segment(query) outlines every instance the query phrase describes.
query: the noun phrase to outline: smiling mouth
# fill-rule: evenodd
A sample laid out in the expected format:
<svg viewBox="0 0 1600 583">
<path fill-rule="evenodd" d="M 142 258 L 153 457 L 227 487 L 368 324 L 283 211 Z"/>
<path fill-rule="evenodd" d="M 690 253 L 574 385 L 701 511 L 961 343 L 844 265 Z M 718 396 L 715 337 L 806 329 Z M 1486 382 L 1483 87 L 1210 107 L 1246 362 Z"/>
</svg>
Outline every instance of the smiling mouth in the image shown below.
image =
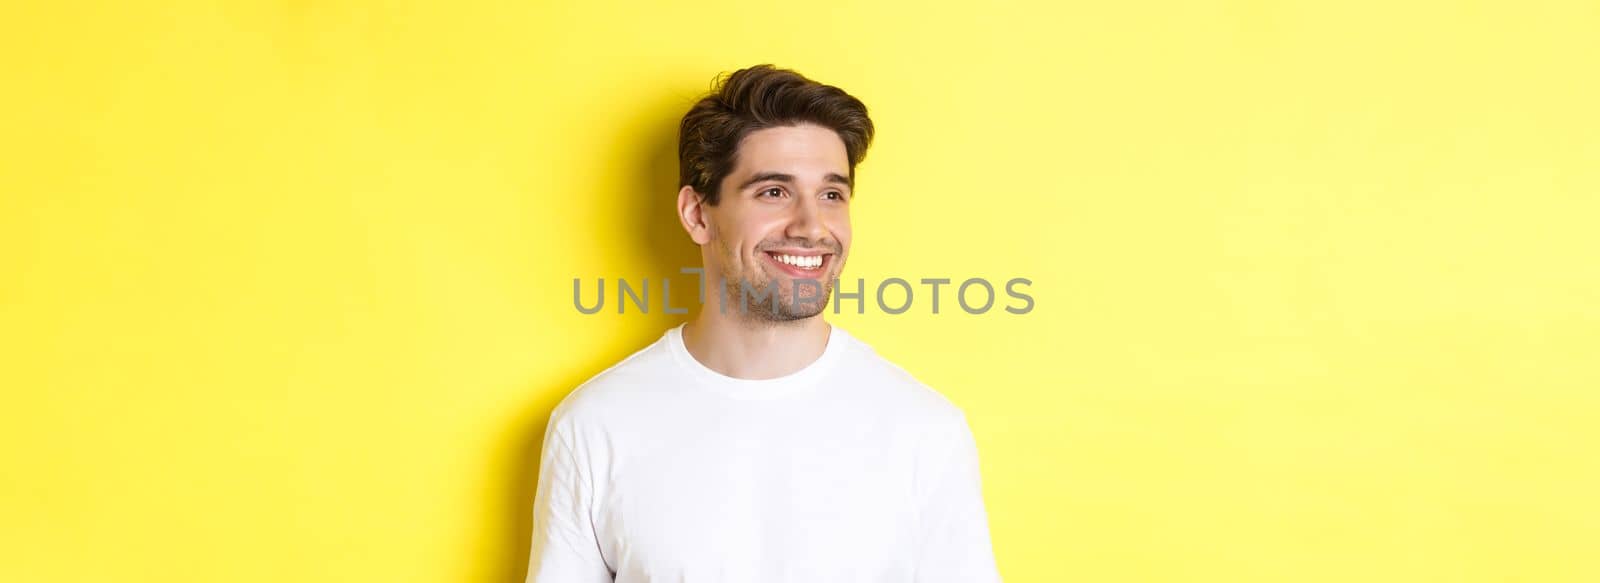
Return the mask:
<svg viewBox="0 0 1600 583">
<path fill-rule="evenodd" d="M 814 275 L 822 273 L 829 264 L 831 253 L 804 254 L 792 254 L 772 252 L 765 252 L 766 256 L 783 270 L 799 276 Z"/>
</svg>

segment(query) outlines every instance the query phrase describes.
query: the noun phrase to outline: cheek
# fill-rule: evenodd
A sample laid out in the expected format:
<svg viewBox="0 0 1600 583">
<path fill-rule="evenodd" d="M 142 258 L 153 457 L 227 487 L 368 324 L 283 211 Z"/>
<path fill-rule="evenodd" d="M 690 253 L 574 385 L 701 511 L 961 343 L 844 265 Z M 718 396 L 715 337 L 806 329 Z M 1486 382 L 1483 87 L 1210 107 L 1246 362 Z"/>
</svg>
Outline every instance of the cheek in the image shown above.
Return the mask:
<svg viewBox="0 0 1600 583">
<path fill-rule="evenodd" d="M 753 254 L 753 250 L 760 237 L 752 238 L 753 232 L 752 228 L 757 221 L 757 217 L 750 216 L 745 213 L 731 212 L 721 217 L 716 234 L 716 242 L 722 250 L 722 254 L 729 262 L 743 262 L 746 257 Z"/>
<path fill-rule="evenodd" d="M 741 246 L 747 254 L 758 255 L 756 248 L 765 242 L 777 242 L 783 240 L 783 220 L 769 217 L 751 216 L 745 227 L 741 232 L 742 237 Z"/>
<path fill-rule="evenodd" d="M 852 231 L 850 221 L 848 215 L 844 215 L 833 222 L 829 229 L 841 246 L 847 248 L 852 238 Z"/>
</svg>

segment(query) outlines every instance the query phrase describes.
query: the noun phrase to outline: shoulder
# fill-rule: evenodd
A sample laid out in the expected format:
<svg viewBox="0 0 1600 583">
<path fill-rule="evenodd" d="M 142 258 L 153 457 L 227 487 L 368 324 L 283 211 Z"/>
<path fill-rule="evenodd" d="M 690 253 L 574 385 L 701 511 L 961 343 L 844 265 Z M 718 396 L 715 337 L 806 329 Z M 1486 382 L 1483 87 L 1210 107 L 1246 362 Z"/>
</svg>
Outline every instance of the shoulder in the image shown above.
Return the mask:
<svg viewBox="0 0 1600 583">
<path fill-rule="evenodd" d="M 893 402 L 896 409 L 912 416 L 924 423 L 949 425 L 958 422 L 964 423 L 964 412 L 955 402 L 942 392 L 924 382 L 905 368 L 882 355 L 867 342 L 852 336 L 847 339 L 852 346 L 847 356 L 846 366 L 854 382 L 858 382 L 861 389 L 872 391 Z"/>
<path fill-rule="evenodd" d="M 665 336 L 641 348 L 584 381 L 563 397 L 550 414 L 550 426 L 579 427 L 599 422 L 601 417 L 620 406 L 639 402 L 638 396 L 649 392 L 663 381 L 663 367 L 672 366 Z"/>
</svg>

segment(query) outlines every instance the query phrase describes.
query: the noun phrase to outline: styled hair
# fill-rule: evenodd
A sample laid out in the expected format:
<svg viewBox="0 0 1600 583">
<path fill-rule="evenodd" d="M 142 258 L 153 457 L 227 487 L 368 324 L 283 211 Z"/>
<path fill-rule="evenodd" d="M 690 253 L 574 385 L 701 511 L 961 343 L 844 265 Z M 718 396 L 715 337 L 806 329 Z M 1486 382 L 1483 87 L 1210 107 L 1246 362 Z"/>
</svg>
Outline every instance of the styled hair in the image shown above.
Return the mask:
<svg viewBox="0 0 1600 583">
<path fill-rule="evenodd" d="M 712 206 L 720 202 L 720 183 L 736 166 L 739 145 L 744 137 L 756 130 L 810 123 L 834 130 L 845 145 L 849 166 L 849 180 L 854 183 L 856 165 L 863 160 L 875 131 L 864 103 L 839 88 L 813 81 L 794 71 L 763 64 L 735 71 L 714 81 L 710 93 L 698 101 L 682 118 L 679 133 L 679 186 L 690 185 Z"/>
</svg>

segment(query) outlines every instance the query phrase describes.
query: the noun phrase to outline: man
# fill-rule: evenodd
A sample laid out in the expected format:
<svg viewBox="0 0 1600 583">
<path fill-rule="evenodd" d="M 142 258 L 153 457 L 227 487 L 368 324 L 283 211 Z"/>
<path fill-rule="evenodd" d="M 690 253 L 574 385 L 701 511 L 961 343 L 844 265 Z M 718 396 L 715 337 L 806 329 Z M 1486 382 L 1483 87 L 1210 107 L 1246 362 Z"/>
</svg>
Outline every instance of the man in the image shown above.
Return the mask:
<svg viewBox="0 0 1600 583">
<path fill-rule="evenodd" d="M 998 583 L 982 496 L 976 444 L 961 409 L 821 316 L 850 248 L 854 172 L 874 135 L 864 104 L 844 91 L 765 64 L 732 73 L 684 116 L 680 129 L 678 215 L 690 238 L 702 248 L 706 303 L 693 319 L 576 388 L 551 412 L 536 493 L 530 583 L 646 582 Z"/>
</svg>

